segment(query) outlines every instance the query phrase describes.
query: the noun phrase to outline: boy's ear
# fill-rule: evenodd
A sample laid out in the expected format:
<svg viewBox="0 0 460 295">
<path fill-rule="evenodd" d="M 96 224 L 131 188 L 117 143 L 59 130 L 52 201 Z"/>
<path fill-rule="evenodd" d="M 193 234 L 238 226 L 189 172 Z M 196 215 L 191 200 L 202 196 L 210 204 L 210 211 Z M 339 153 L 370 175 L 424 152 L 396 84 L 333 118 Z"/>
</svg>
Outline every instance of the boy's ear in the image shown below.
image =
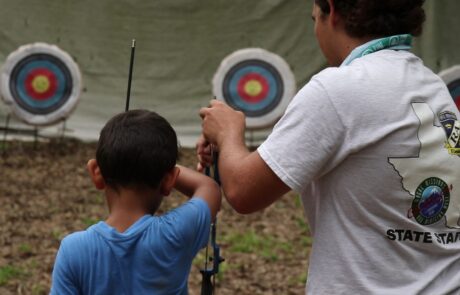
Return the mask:
<svg viewBox="0 0 460 295">
<path fill-rule="evenodd" d="M 160 184 L 160 191 L 161 195 L 166 196 L 168 196 L 171 192 L 174 187 L 175 184 L 178 176 L 181 170 L 177 167 L 175 167 L 168 172 L 167 172 Z"/>
<path fill-rule="evenodd" d="M 93 183 L 98 190 L 102 190 L 105 189 L 106 185 L 103 177 L 99 167 L 96 160 L 94 159 L 90 159 L 87 164 L 87 167 L 88 171 Z"/>
</svg>

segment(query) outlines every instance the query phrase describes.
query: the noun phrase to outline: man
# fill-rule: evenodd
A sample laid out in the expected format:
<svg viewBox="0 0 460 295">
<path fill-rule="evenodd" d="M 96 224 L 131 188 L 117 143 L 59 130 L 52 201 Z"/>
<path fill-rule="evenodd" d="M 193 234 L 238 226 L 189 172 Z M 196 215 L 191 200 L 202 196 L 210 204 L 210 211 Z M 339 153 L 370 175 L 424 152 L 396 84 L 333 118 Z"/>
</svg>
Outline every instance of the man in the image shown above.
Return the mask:
<svg viewBox="0 0 460 295">
<path fill-rule="evenodd" d="M 409 52 L 412 36 L 420 35 L 425 17 L 422 0 L 315 0 L 312 15 L 315 33 L 322 51 L 332 67 L 317 74 L 295 97 L 267 140 L 254 152 L 248 152 L 244 142 L 244 115 L 217 101 L 212 101 L 210 107 L 199 110 L 203 121 L 203 135 L 196 146 L 199 159 L 198 170 L 210 163 L 210 143 L 218 148 L 221 179 L 226 198 L 236 211 L 246 214 L 265 208 L 291 189 L 300 192 L 314 240 L 309 266 L 306 290 L 308 294 L 448 294 L 460 292 L 460 159 L 459 154 L 460 114 L 442 81 L 422 64 L 421 60 Z"/>
</svg>

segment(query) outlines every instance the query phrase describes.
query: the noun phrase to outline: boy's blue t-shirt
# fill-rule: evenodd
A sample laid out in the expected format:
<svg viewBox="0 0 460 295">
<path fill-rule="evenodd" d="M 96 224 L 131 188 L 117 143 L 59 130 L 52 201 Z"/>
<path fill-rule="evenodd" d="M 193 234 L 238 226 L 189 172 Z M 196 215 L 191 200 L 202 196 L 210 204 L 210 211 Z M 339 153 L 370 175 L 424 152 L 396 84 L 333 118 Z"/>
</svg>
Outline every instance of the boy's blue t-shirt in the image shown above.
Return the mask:
<svg viewBox="0 0 460 295">
<path fill-rule="evenodd" d="M 124 232 L 120 233 L 102 221 L 90 227 L 85 231 L 78 232 L 71 234 L 62 240 L 57 256 L 53 272 L 51 294 L 158 294 L 188 294 L 187 283 L 192 261 L 199 250 L 206 246 L 208 240 L 211 220 L 210 210 L 206 202 L 199 198 L 194 198 L 186 203 L 162 216 L 156 217 L 149 215 L 145 215 Z"/>
</svg>

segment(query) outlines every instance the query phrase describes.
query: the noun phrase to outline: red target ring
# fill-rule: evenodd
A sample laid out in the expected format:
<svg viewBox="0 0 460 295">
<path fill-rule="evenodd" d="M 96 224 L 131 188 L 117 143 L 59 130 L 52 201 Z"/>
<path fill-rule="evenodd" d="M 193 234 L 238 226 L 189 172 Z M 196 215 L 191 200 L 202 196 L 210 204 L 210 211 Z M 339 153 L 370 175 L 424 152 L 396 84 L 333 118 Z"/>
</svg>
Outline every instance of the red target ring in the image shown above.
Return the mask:
<svg viewBox="0 0 460 295">
<path fill-rule="evenodd" d="M 233 108 L 243 112 L 246 117 L 246 125 L 248 129 L 254 129 L 270 127 L 282 116 L 296 91 L 295 78 L 289 66 L 284 59 L 275 54 L 259 48 L 246 48 L 234 52 L 223 59 L 213 78 L 213 94 L 219 100 L 223 101 Z"/>
<path fill-rule="evenodd" d="M 43 100 L 47 99 L 52 96 L 53 96 L 57 89 L 57 83 L 58 85 L 57 79 L 53 72 L 45 68 L 39 68 L 31 71 L 27 76 L 25 82 L 25 87 L 28 95 L 34 99 L 39 100 Z"/>
<path fill-rule="evenodd" d="M 266 79 L 261 75 L 257 73 L 249 73 L 240 80 L 238 84 L 238 93 L 246 102 L 251 103 L 258 103 L 264 99 L 267 95 L 269 91 L 269 85 Z"/>
<path fill-rule="evenodd" d="M 71 56 L 56 46 L 43 43 L 35 43 L 22 46 L 8 56 L 1 70 L 0 83 L 0 92 L 3 99 L 17 117 L 26 123 L 33 125 L 50 125 L 67 118 L 75 108 L 79 100 L 81 92 L 81 74 L 78 66 Z"/>
</svg>

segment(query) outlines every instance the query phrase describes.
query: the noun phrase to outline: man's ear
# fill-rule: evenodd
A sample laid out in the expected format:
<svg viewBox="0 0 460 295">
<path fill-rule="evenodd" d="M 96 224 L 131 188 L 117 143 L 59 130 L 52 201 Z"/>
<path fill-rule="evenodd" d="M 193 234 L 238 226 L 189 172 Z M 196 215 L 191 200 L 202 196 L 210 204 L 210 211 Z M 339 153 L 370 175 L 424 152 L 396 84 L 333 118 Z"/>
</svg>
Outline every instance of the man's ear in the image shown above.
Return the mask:
<svg viewBox="0 0 460 295">
<path fill-rule="evenodd" d="M 96 160 L 92 159 L 88 161 L 87 166 L 88 171 L 93 183 L 98 190 L 102 190 L 105 189 L 106 185 L 103 177 L 99 167 Z"/>
<path fill-rule="evenodd" d="M 168 196 L 171 192 L 174 187 L 175 184 L 178 176 L 181 170 L 177 167 L 175 167 L 168 172 L 167 172 L 160 184 L 160 191 L 161 195 L 166 196 Z"/>
<path fill-rule="evenodd" d="M 337 26 L 337 25 L 339 22 L 339 16 L 336 11 L 335 9 L 335 5 L 334 0 L 328 0 L 329 6 L 330 8 L 329 19 L 331 22 L 333 26 Z"/>
</svg>

